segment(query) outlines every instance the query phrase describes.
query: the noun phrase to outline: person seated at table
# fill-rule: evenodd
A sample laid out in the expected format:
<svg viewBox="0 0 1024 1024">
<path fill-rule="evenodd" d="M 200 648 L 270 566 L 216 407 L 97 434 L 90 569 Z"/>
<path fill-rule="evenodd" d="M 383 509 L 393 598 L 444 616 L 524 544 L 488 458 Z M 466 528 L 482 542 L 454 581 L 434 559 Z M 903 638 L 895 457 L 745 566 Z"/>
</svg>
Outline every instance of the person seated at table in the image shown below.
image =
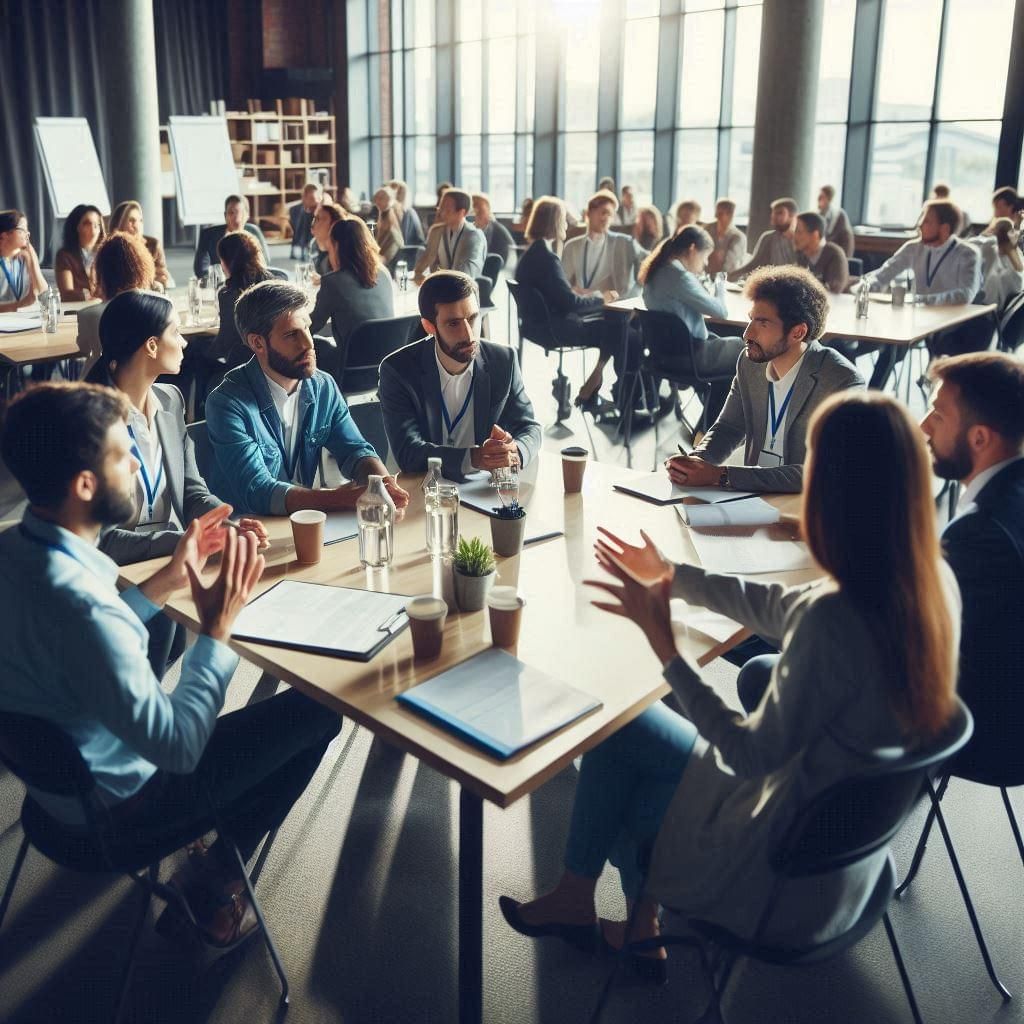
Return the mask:
<svg viewBox="0 0 1024 1024">
<path fill-rule="evenodd" d="M 1019 216 L 1018 209 L 1018 201 L 1019 197 L 1016 189 L 1011 186 L 1003 186 L 995 190 L 992 195 L 993 220 L 1004 217 L 1011 219 L 1016 228 Z"/>
<path fill-rule="evenodd" d="M 377 212 L 376 226 L 374 234 L 374 238 L 379 248 L 382 261 L 386 265 L 396 258 L 399 251 L 405 244 L 402 234 L 394 190 L 386 186 L 379 189 L 374 193 L 373 202 Z"/>
<path fill-rule="evenodd" d="M 616 331 L 606 326 L 601 312 L 605 303 L 614 301 L 619 297 L 616 291 L 585 293 L 571 285 L 559 256 L 565 239 L 567 226 L 564 202 L 559 197 L 543 196 L 534 200 L 525 234 L 529 246 L 517 261 L 516 276 L 520 286 L 533 289 L 543 297 L 550 313 L 557 323 L 556 336 L 565 338 L 565 344 L 593 346 L 600 349 L 599 363 L 581 389 L 575 403 L 586 411 L 603 415 L 614 409 L 614 404 L 599 394 L 604 367 L 621 343 L 616 336 Z M 612 209 L 607 203 L 601 202 L 602 210 Z M 564 402 L 568 406 L 568 391 Z"/>
<path fill-rule="evenodd" d="M 495 254 L 501 257 L 503 266 L 508 267 L 510 254 L 514 252 L 514 242 L 508 230 L 493 216 L 490 197 L 484 193 L 475 193 L 472 198 L 472 204 L 474 215 L 474 224 L 485 236 L 488 254 Z"/>
<path fill-rule="evenodd" d="M 827 577 L 823 584 L 792 587 L 754 582 L 665 561 L 647 537 L 639 548 L 606 531 L 597 543 L 598 561 L 613 580 L 588 582 L 603 591 L 596 605 L 639 624 L 662 667 L 680 711 L 658 701 L 582 758 L 561 876 L 554 889 L 528 903 L 501 896 L 500 909 L 511 927 L 529 937 L 556 936 L 587 950 L 658 936 L 659 903 L 741 935 L 793 946 L 841 934 L 858 920 L 886 862 L 886 849 L 827 875 L 783 881 L 771 865 L 779 839 L 819 792 L 899 756 L 929 746 L 954 716 L 959 602 L 954 576 L 942 559 L 936 531 L 928 461 L 920 434 L 905 408 L 886 394 L 833 395 L 812 417 L 802 520 L 807 545 Z M 669 607 L 675 596 L 776 636 L 783 648 L 756 711 L 745 716 L 726 706 L 689 656 L 677 652 Z M 597 919 L 595 886 L 607 860 L 619 869 L 630 924 Z M 664 947 L 629 959 L 637 974 L 663 984 L 666 978 Z M 781 883 L 777 912 L 766 922 L 761 919 Z"/>
<path fill-rule="evenodd" d="M 672 213 L 673 233 L 689 225 L 699 225 L 702 209 L 701 204 L 694 199 L 687 199 L 677 203 Z"/>
<path fill-rule="evenodd" d="M 692 454 L 673 456 L 665 462 L 671 481 L 683 487 L 714 486 L 752 492 L 799 492 L 802 487 L 807 425 L 815 408 L 836 391 L 864 387 L 864 379 L 849 361 L 817 340 L 825 330 L 829 306 L 826 290 L 807 270 L 794 267 L 760 268 L 748 281 L 744 294 L 751 300 L 750 321 L 743 335 L 745 350 L 736 363 L 736 373 L 722 411 Z M 739 445 L 744 445 L 744 466 L 723 465 Z"/>
<path fill-rule="evenodd" d="M 472 204 L 471 195 L 462 189 L 449 187 L 441 192 L 438 207 L 438 217 L 428 233 L 424 251 L 418 259 L 414 269 L 414 280 L 419 285 L 426 275 L 440 269 L 459 271 L 475 278 L 482 275 L 487 246 L 485 235 L 466 220 Z"/>
<path fill-rule="evenodd" d="M 302 509 L 317 509 L 329 512 L 353 508 L 370 475 L 380 475 L 399 510 L 410 500 L 356 426 L 333 378 L 318 369 L 304 290 L 276 278 L 253 285 L 237 301 L 234 312 L 238 332 L 255 354 L 247 363 L 230 371 L 206 400 L 207 429 L 215 457 L 208 481 L 213 492 L 244 514 L 281 516 Z M 323 447 L 333 455 L 348 482 L 333 488 L 312 489 Z"/>
<path fill-rule="evenodd" d="M 616 225 L 630 228 L 635 222 L 637 209 L 634 190 L 631 185 L 623 185 L 620 193 L 620 197 L 616 209 L 613 211 Z"/>
<path fill-rule="evenodd" d="M 731 373 L 744 349 L 743 339 L 736 337 L 722 337 L 709 333 L 704 316 L 728 319 L 728 310 L 724 303 L 706 291 L 699 279 L 704 272 L 714 244 L 709 234 L 698 225 L 689 225 L 664 241 L 642 265 L 639 276 L 643 289 L 643 300 L 648 310 L 664 312 L 676 316 L 685 326 L 692 340 L 694 362 L 698 371 L 709 376 Z M 716 382 L 711 385 L 707 403 L 706 422 L 714 422 L 722 408 L 729 390 L 729 384 Z M 689 360 L 680 355 L 680 371 L 690 372 Z"/>
<path fill-rule="evenodd" d="M 708 272 L 713 276 L 721 272 L 730 273 L 741 265 L 746 259 L 747 238 L 745 233 L 738 229 L 733 222 L 736 208 L 735 200 L 720 197 L 715 206 L 715 220 L 705 227 L 715 244 L 715 248 L 708 260 Z"/>
<path fill-rule="evenodd" d="M 825 220 L 815 211 L 805 211 L 797 215 L 794 233 L 794 243 L 796 250 L 796 264 L 806 269 L 832 293 L 839 294 L 847 290 L 849 279 L 847 255 L 836 243 L 825 240 Z"/>
<path fill-rule="evenodd" d="M 272 278 L 259 245 L 250 233 L 238 231 L 225 234 L 217 244 L 218 262 L 225 276 L 225 282 L 218 291 L 219 328 L 216 336 L 205 354 L 209 361 L 216 361 L 221 367 L 223 373 L 249 360 L 253 353 L 240 336 L 234 320 L 234 307 L 241 294 L 253 285 Z M 215 386 L 219 381 L 209 383 L 210 387 Z"/>
<path fill-rule="evenodd" d="M 106 236 L 102 214 L 95 205 L 80 204 L 73 208 L 64 223 L 61 249 L 56 254 L 54 265 L 56 283 L 63 301 L 83 301 L 92 297 L 94 289 L 92 270 L 94 259 L 100 245 Z"/>
<path fill-rule="evenodd" d="M 650 252 L 665 236 L 662 214 L 655 205 L 644 205 L 639 208 L 636 221 L 633 227 L 633 238 L 641 249 Z"/>
<path fill-rule="evenodd" d="M 969 745 L 955 758 L 956 773 L 983 779 L 973 774 L 991 762 L 991 750 L 1006 754 L 1016 751 L 1013 765 L 1005 765 L 1011 778 L 1024 767 L 1019 738 L 1024 730 L 1024 708 L 1019 673 L 1024 661 L 1024 587 L 1020 586 L 1024 576 L 1024 364 L 1008 354 L 989 352 L 939 358 L 927 370 L 932 386 L 928 413 L 921 422 L 936 477 L 961 483 L 961 492 L 955 515 L 941 533 L 944 553 L 955 574 L 963 599 L 960 659 L 959 693 L 974 715 L 975 729 Z"/>
<path fill-rule="evenodd" d="M 333 248 L 333 261 L 337 269 L 323 276 L 311 317 L 313 334 L 319 334 L 330 318 L 334 338 L 340 350 L 344 347 L 353 331 L 366 320 L 394 317 L 394 288 L 391 276 L 383 262 L 383 256 L 367 225 L 360 219 L 352 218 L 336 222 L 331 231 L 330 243 Z"/>
<path fill-rule="evenodd" d="M 597 192 L 589 199 L 586 212 L 588 232 L 565 242 L 561 258 L 565 276 L 578 295 L 613 292 L 619 297 L 632 297 L 639 293 L 637 273 L 648 253 L 631 235 L 609 231 L 617 204 L 615 194 L 608 192 Z"/>
<path fill-rule="evenodd" d="M 146 236 L 143 232 L 144 225 L 143 212 L 140 204 L 133 199 L 118 204 L 110 215 L 108 226 L 108 233 L 123 232 L 141 240 L 153 259 L 155 268 L 154 289 L 159 291 L 174 287 L 174 283 L 168 271 L 164 249 L 159 239 L 153 236 Z"/>
<path fill-rule="evenodd" d="M 292 231 L 290 254 L 293 261 L 308 261 L 310 254 L 309 250 L 312 237 L 312 221 L 315 211 L 322 201 L 322 191 L 317 183 L 307 183 L 303 188 L 301 199 L 289 208 L 289 223 Z"/>
<path fill-rule="evenodd" d="M 104 301 L 80 309 L 77 318 L 78 333 L 77 342 L 85 362 L 81 375 L 85 378 L 100 355 L 101 347 L 100 321 L 111 299 L 124 292 L 138 289 L 149 290 L 153 288 L 156 273 L 154 260 L 139 236 L 121 232 L 116 232 L 109 235 L 99 247 L 93 265 L 93 278 L 96 296 Z"/>
<path fill-rule="evenodd" d="M 318 205 L 313 217 L 311 230 L 313 239 L 310 248 L 310 257 L 314 271 L 313 284 L 318 285 L 322 276 L 337 268 L 331 264 L 331 255 L 330 232 L 336 222 L 349 218 L 347 213 L 340 205 L 324 202 Z"/>
<path fill-rule="evenodd" d="M 878 269 L 864 276 L 872 291 L 880 290 L 908 271 L 913 271 L 917 301 L 926 305 L 954 305 L 974 302 L 982 284 L 980 255 L 975 247 L 956 237 L 963 218 L 959 207 L 947 200 L 931 200 L 925 203 L 918 229 L 920 238 L 907 242 Z M 987 348 L 991 340 L 992 328 L 986 317 L 934 334 L 929 341 L 929 348 L 933 354 L 954 354 Z"/>
<path fill-rule="evenodd" d="M 408 184 L 404 181 L 397 179 L 387 182 L 388 187 L 394 190 L 397 203 L 401 210 L 400 227 L 405 245 L 410 246 L 424 245 L 424 232 L 422 223 L 410 197 Z"/>
<path fill-rule="evenodd" d="M 463 273 L 440 271 L 428 277 L 417 293 L 421 322 L 427 337 L 386 357 L 380 367 L 380 399 L 388 440 L 402 472 L 426 472 L 428 458 L 441 457 L 444 476 L 458 481 L 474 470 L 492 470 L 503 467 L 524 468 L 541 448 L 541 431 L 525 388 L 516 353 L 508 346 L 480 340 L 479 304 L 476 283 Z"/>
<path fill-rule="evenodd" d="M 794 241 L 795 222 L 798 209 L 795 199 L 784 197 L 774 200 L 771 204 L 771 228 L 760 235 L 750 259 L 729 273 L 727 278 L 731 281 L 737 281 L 747 276 L 757 269 L 767 266 L 791 265 L 796 263 L 796 251 Z"/>
<path fill-rule="evenodd" d="M 142 583 L 118 593 L 116 565 L 95 545 L 101 530 L 134 514 L 136 462 L 127 428 L 128 400 L 121 392 L 89 384 L 47 383 L 21 393 L 9 406 L 0 447 L 4 462 L 27 493 L 29 506 L 19 527 L 0 534 L 0 636 L 6 667 L 0 678 L 0 710 L 43 718 L 68 733 L 94 779 L 106 821 L 122 843 L 191 845 L 197 854 L 172 883 L 183 889 L 208 944 L 231 947 L 257 926 L 233 855 L 219 840 L 207 849 L 194 842 L 215 827 L 207 792 L 247 861 L 265 834 L 279 826 L 307 785 L 340 725 L 339 715 L 292 690 L 218 718 L 238 658 L 227 645 L 233 624 L 264 570 L 255 535 L 222 528 L 231 508 L 225 505 L 192 522 L 179 538 L 169 561 Z M 172 692 L 165 692 L 147 662 L 146 626 L 173 592 L 190 584 L 200 633 L 183 660 L 180 679 Z M 85 825 L 78 800 L 33 791 L 44 811 L 66 825 Z M 222 551 L 215 579 L 208 587 L 198 580 L 209 555 Z"/>
<path fill-rule="evenodd" d="M 980 252 L 982 267 L 981 273 L 982 285 L 978 298 L 979 302 L 996 304 L 997 314 L 1002 311 L 1010 299 L 1024 290 L 1024 264 L 1019 247 L 1019 234 L 1011 218 L 1001 217 L 993 220 L 981 234 L 966 241 Z"/>
<path fill-rule="evenodd" d="M 35 305 L 37 295 L 48 290 L 47 283 L 42 273 L 37 255 L 31 243 L 25 215 L 19 209 L 0 210 L 0 312 L 10 312 Z"/>
<path fill-rule="evenodd" d="M 270 259 L 264 235 L 258 225 L 249 221 L 250 210 L 247 198 L 236 195 L 230 195 L 225 199 L 224 224 L 208 226 L 201 231 L 198 241 L 193 263 L 193 271 L 196 277 L 203 277 L 211 266 L 218 266 L 217 244 L 226 233 L 244 230 L 252 234 L 260 246 L 265 260 L 269 265 Z"/>
<path fill-rule="evenodd" d="M 826 184 L 821 187 L 817 200 L 818 210 L 825 223 L 824 239 L 838 246 L 848 258 L 854 256 L 854 233 L 848 216 L 845 210 L 835 202 L 836 191 L 833 185 Z"/>
</svg>

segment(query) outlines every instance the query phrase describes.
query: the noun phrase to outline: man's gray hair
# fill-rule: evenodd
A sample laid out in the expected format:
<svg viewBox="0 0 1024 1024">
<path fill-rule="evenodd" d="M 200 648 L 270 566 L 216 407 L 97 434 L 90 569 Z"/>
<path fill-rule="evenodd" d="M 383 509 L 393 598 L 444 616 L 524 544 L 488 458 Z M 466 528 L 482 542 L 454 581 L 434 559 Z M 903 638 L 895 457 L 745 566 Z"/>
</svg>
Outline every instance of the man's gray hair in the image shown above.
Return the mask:
<svg viewBox="0 0 1024 1024">
<path fill-rule="evenodd" d="M 270 279 L 253 285 L 242 292 L 235 304 L 234 311 L 235 324 L 242 341 L 247 342 L 249 334 L 255 334 L 269 340 L 274 324 L 281 315 L 305 308 L 308 304 L 308 297 L 302 289 L 288 282 L 277 279 Z"/>
</svg>

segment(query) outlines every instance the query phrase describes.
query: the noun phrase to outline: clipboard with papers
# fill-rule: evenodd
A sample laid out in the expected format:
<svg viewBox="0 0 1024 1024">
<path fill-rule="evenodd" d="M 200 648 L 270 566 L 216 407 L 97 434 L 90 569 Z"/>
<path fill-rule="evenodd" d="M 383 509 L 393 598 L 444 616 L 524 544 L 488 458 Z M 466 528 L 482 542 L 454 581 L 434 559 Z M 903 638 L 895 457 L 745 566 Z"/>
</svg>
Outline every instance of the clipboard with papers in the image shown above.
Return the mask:
<svg viewBox="0 0 1024 1024">
<path fill-rule="evenodd" d="M 232 638 L 364 662 L 369 661 L 409 623 L 404 611 L 408 596 L 283 579 L 249 603 L 236 620 Z"/>
<path fill-rule="evenodd" d="M 504 760 L 602 706 L 600 701 L 584 692 L 569 686 L 528 665 L 501 649 L 491 648 L 398 695 L 400 703 L 432 720 L 500 759 Z"/>
<path fill-rule="evenodd" d="M 715 487 L 684 487 L 673 483 L 665 472 L 640 474 L 626 482 L 619 482 L 612 485 L 614 489 L 660 506 L 689 502 L 699 502 L 716 503 L 748 496 L 751 492 L 744 492 Z"/>
</svg>

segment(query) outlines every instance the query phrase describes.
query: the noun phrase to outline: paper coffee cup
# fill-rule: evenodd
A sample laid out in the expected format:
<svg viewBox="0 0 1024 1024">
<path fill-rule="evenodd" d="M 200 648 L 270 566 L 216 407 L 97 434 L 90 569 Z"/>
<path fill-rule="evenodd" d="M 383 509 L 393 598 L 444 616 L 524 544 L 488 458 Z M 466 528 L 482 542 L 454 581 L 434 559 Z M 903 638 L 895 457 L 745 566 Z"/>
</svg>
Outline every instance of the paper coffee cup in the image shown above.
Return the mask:
<svg viewBox="0 0 1024 1024">
<path fill-rule="evenodd" d="M 498 647 L 509 648 L 515 647 L 518 641 L 521 624 L 522 612 L 525 602 L 523 598 L 519 596 L 515 587 L 507 586 L 495 586 L 489 592 L 487 600 L 493 645 Z"/>
<path fill-rule="evenodd" d="M 413 643 L 414 659 L 418 661 L 430 660 L 439 656 L 442 648 L 443 632 L 448 610 L 446 602 L 429 594 L 413 598 L 406 604 L 405 611 L 409 620 Z"/>
<path fill-rule="evenodd" d="M 301 510 L 292 513 L 290 517 L 297 562 L 304 564 L 314 564 L 320 561 L 323 547 L 326 513 L 318 510 Z"/>
<path fill-rule="evenodd" d="M 577 446 L 571 446 L 561 449 L 563 481 L 565 493 L 579 493 L 582 489 L 583 480 L 589 453 L 585 448 Z"/>
</svg>

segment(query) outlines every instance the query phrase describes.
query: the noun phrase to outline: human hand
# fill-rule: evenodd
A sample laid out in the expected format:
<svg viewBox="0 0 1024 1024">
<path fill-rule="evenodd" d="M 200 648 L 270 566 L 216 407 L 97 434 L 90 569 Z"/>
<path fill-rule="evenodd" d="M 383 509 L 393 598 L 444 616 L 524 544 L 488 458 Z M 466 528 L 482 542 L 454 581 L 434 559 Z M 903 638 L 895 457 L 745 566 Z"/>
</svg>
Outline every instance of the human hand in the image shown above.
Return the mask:
<svg viewBox="0 0 1024 1024">
<path fill-rule="evenodd" d="M 395 504 L 396 510 L 403 510 L 408 506 L 410 499 L 409 493 L 398 484 L 397 476 L 392 476 L 388 475 L 383 478 L 385 488 Z"/>
<path fill-rule="evenodd" d="M 186 563 L 193 600 L 197 608 L 200 625 L 200 632 L 222 642 L 228 639 L 235 619 L 248 600 L 252 589 L 262 574 L 265 564 L 264 557 L 257 552 L 257 538 L 253 532 L 238 533 L 232 530 L 222 532 L 225 540 L 222 558 L 216 578 L 210 587 L 204 586 L 192 564 Z"/>
<path fill-rule="evenodd" d="M 613 563 L 623 569 L 636 581 L 645 584 L 649 584 L 666 579 L 671 580 L 674 575 L 674 565 L 664 558 L 646 532 L 641 530 L 641 536 L 644 543 L 642 547 L 629 544 L 604 527 L 597 527 L 601 535 L 595 544 L 595 551 L 598 562 L 607 569 L 609 563 Z"/>
<path fill-rule="evenodd" d="M 225 541 L 222 526 L 232 510 L 230 505 L 221 505 L 191 522 L 179 540 L 169 561 L 139 587 L 145 596 L 155 604 L 162 605 L 174 591 L 186 585 L 189 581 L 188 570 L 190 564 L 197 573 L 201 572 L 210 556 L 223 549 Z"/>
<path fill-rule="evenodd" d="M 610 303 L 618 300 L 619 296 L 618 292 L 614 290 L 606 290 L 601 293 L 603 298 L 606 303 Z"/>
<path fill-rule="evenodd" d="M 613 597 L 614 601 L 593 601 L 594 607 L 631 619 L 642 629 L 656 654 L 664 665 L 677 654 L 671 623 L 670 601 L 671 579 L 663 578 L 649 584 L 637 581 L 622 567 L 609 560 L 603 566 L 607 572 L 618 580 L 619 584 L 587 579 L 584 584 L 604 591 Z"/>
<path fill-rule="evenodd" d="M 489 470 L 506 467 L 513 465 L 513 455 L 518 460 L 518 451 L 514 442 L 506 442 L 490 437 L 480 446 L 470 450 L 470 461 L 474 468 Z"/>
<path fill-rule="evenodd" d="M 241 532 L 251 532 L 256 536 L 259 550 L 266 550 L 271 546 L 268 533 L 264 525 L 260 520 L 253 518 L 240 518 L 238 521 L 238 527 Z"/>
<path fill-rule="evenodd" d="M 670 457 L 665 464 L 670 480 L 675 484 L 692 487 L 711 486 L 716 486 L 721 474 L 721 468 L 695 455 L 680 455 Z"/>
</svg>

